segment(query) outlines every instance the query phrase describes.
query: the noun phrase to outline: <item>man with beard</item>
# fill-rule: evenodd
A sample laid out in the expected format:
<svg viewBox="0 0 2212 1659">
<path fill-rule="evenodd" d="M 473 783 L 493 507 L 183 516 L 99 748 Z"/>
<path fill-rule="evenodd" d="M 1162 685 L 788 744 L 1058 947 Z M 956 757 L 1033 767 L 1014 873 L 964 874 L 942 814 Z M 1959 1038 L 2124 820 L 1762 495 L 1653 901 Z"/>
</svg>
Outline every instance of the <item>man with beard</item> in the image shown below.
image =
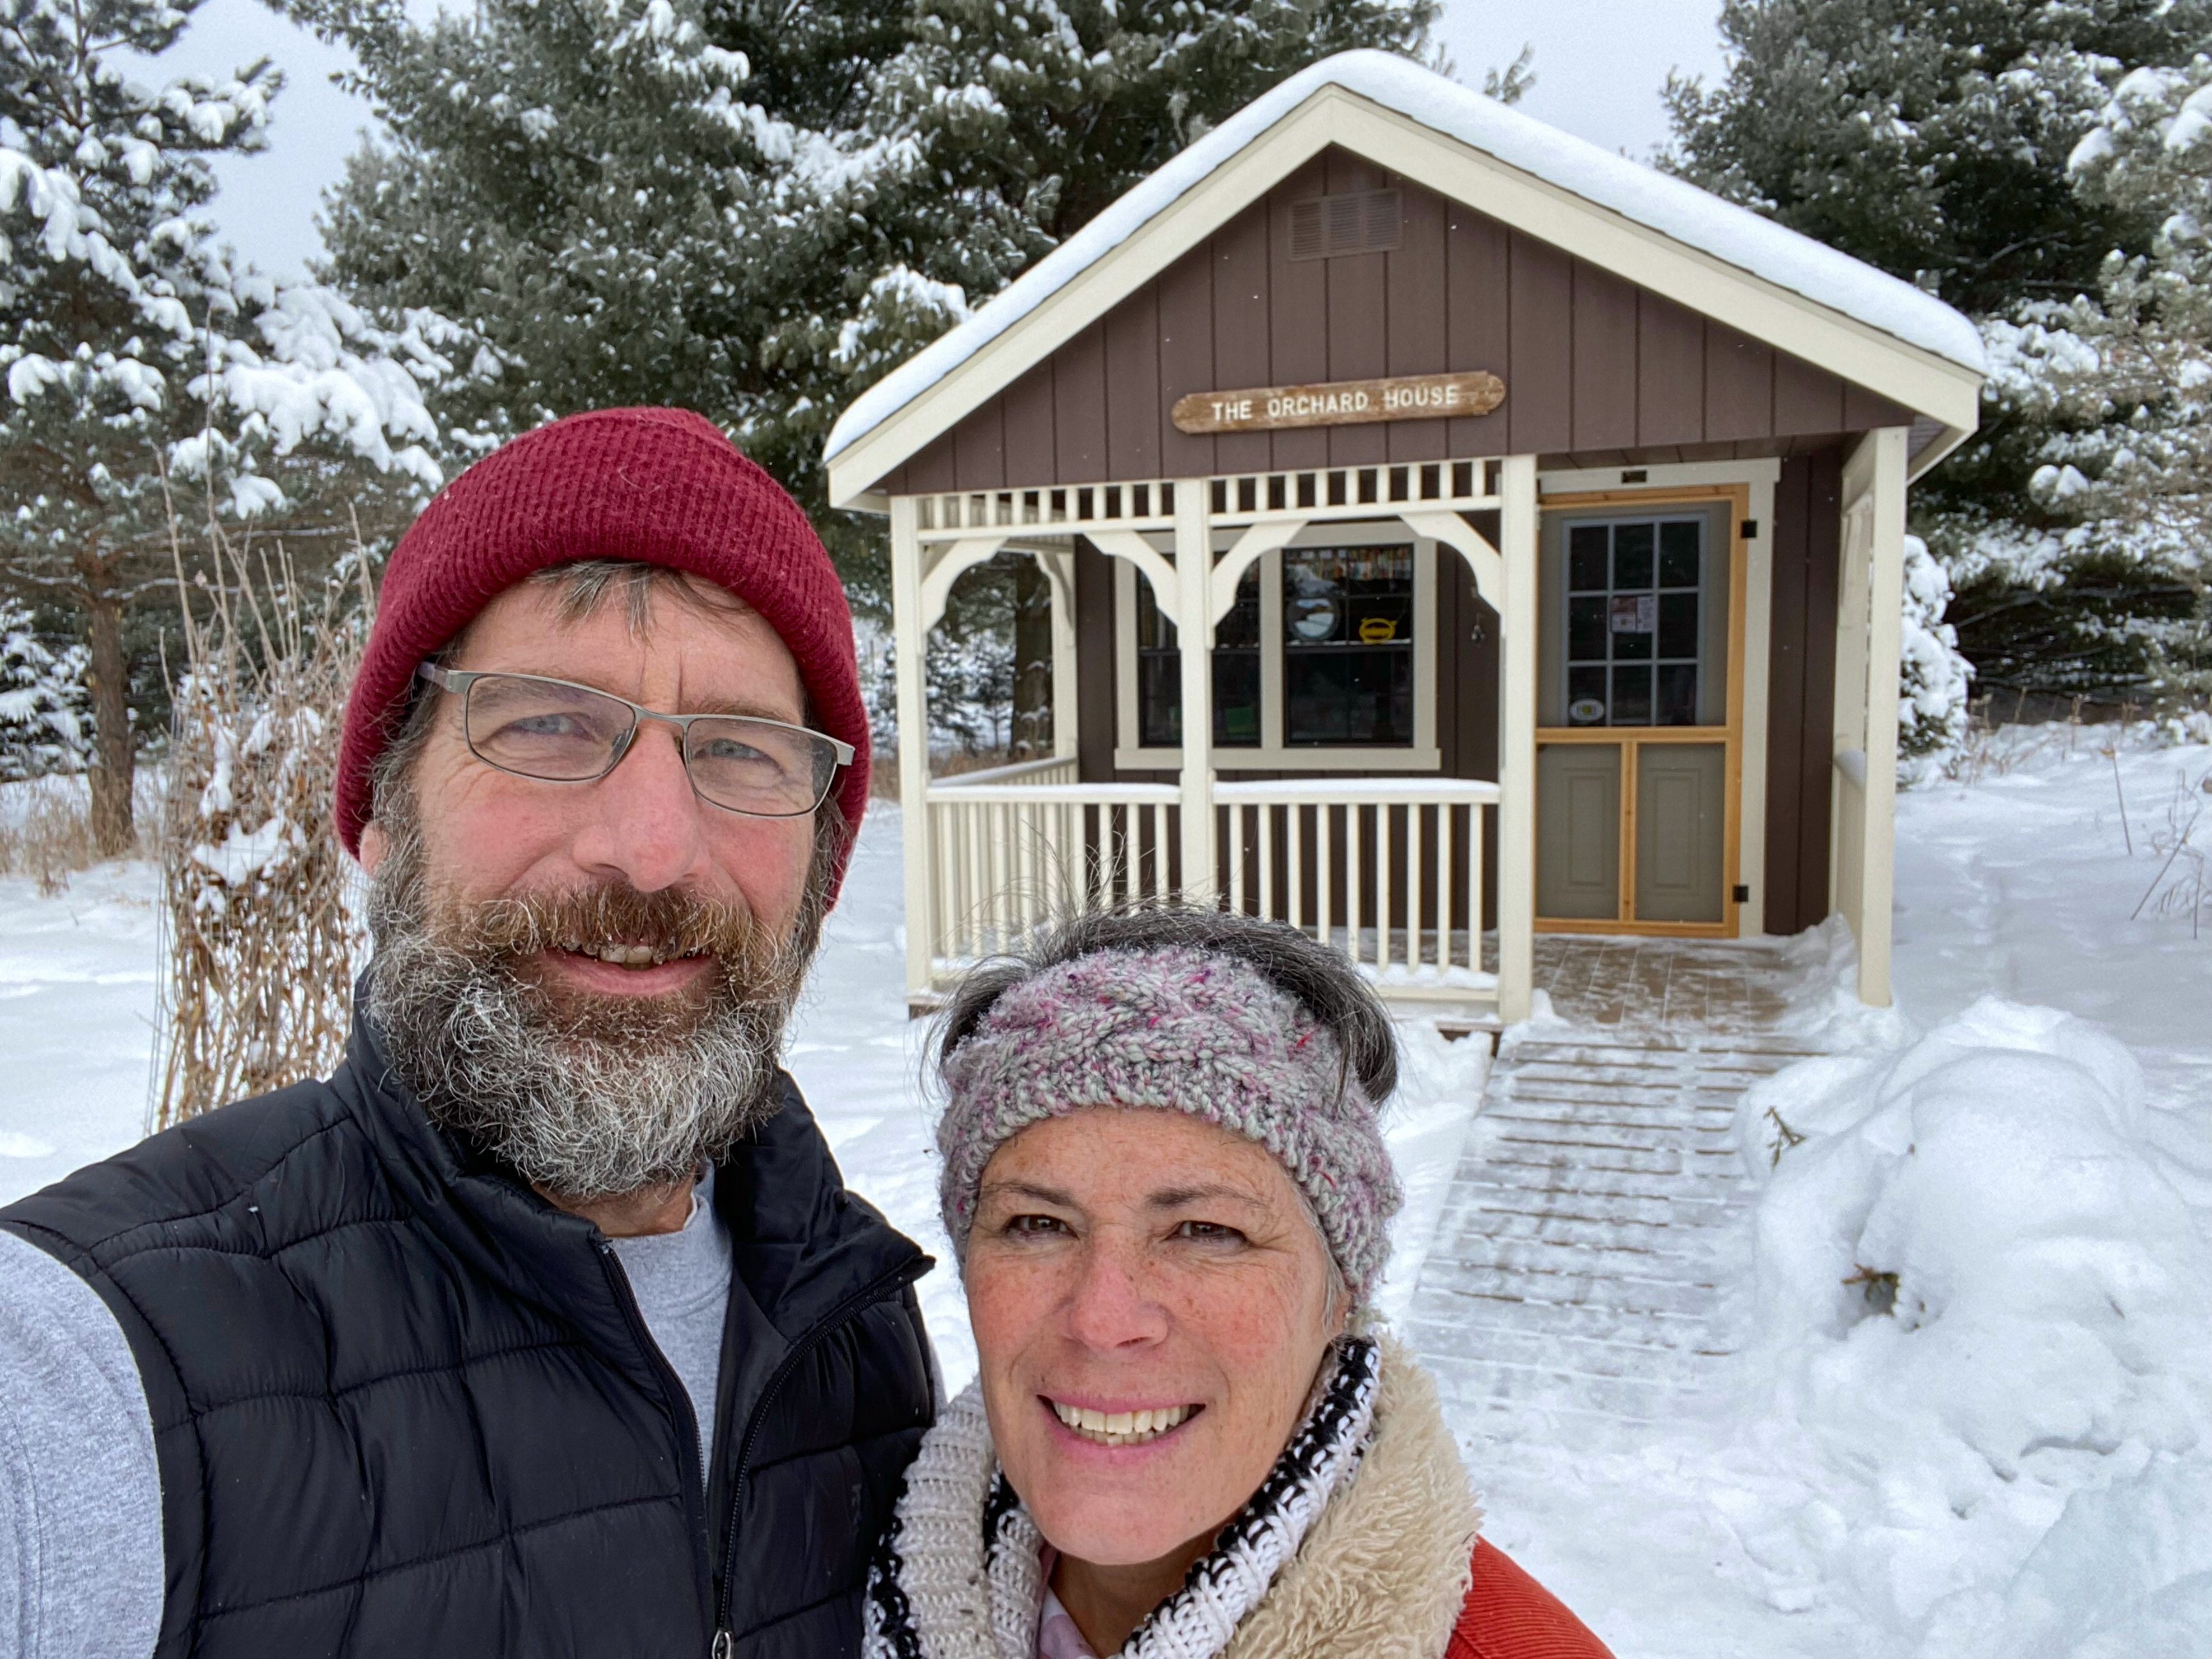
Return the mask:
<svg viewBox="0 0 2212 1659">
<path fill-rule="evenodd" d="M 848 607 L 829 559 L 794 503 L 703 419 L 669 410 L 619 410 L 570 417 L 510 443 L 457 479 L 396 549 L 345 720 L 337 806 L 341 833 L 368 872 L 374 947 L 345 1061 L 331 1077 L 221 1109 L 0 1211 L 0 1651 L 29 1659 L 276 1656 L 790 1656 L 857 1652 L 866 1560 L 937 1394 L 913 1285 L 929 1261 L 849 1193 L 776 1053 L 866 801 L 867 736 Z"/>
</svg>

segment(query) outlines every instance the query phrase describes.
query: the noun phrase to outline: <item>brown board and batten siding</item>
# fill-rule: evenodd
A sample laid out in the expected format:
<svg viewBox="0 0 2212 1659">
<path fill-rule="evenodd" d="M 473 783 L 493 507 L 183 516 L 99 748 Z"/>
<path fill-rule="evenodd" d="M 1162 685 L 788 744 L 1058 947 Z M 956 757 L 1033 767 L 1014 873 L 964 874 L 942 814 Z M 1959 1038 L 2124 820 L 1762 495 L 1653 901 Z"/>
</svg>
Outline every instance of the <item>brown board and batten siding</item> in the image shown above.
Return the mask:
<svg viewBox="0 0 2212 1659">
<path fill-rule="evenodd" d="M 1764 926 L 1770 934 L 1793 934 L 1828 915 L 1832 736 L 1840 544 L 1841 449 L 1832 447 L 1808 456 L 1785 458 L 1776 486 L 1772 526 Z"/>
<path fill-rule="evenodd" d="M 1911 411 L 1347 153 L 1332 150 L 1300 170 L 880 481 L 894 495 L 1527 453 L 1689 460 L 1800 447 L 1789 441 L 1912 422 Z M 1189 435 L 1174 428 L 1168 410 L 1184 393 L 1480 369 L 1504 378 L 1505 403 L 1491 416 L 1271 432 Z M 1394 251 L 1293 261 L 1289 256 L 1291 205 L 1317 196 L 1389 186 L 1402 192 L 1402 241 Z"/>
</svg>

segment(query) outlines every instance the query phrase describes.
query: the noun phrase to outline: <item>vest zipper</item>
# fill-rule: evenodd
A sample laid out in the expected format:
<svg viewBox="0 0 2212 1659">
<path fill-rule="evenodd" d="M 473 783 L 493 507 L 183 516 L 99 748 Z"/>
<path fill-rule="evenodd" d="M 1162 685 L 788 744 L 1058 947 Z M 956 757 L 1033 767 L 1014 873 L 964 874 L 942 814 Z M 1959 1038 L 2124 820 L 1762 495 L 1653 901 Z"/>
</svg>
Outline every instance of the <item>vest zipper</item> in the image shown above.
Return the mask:
<svg viewBox="0 0 2212 1659">
<path fill-rule="evenodd" d="M 658 1376 L 683 1429 L 688 1454 L 682 1474 L 690 1533 L 703 1543 L 707 1528 L 703 1458 L 696 1413 L 683 1382 L 651 1335 L 612 1243 L 602 1241 L 599 1247 L 609 1284 L 647 1362 Z M 714 1659 L 726 1659 L 721 1634 L 717 1632 Z M 707 1583 L 712 1584 L 712 1561 L 708 1561 Z"/>
<path fill-rule="evenodd" d="M 735 1649 L 730 1613 L 735 1552 L 744 1492 L 751 1457 L 764 1417 L 801 1359 L 819 1341 L 872 1306 L 917 1279 L 930 1267 L 929 1258 L 919 1255 L 848 1297 L 795 1341 L 770 1376 L 750 1416 L 731 1484 L 712 1659 L 731 1659 Z"/>
</svg>

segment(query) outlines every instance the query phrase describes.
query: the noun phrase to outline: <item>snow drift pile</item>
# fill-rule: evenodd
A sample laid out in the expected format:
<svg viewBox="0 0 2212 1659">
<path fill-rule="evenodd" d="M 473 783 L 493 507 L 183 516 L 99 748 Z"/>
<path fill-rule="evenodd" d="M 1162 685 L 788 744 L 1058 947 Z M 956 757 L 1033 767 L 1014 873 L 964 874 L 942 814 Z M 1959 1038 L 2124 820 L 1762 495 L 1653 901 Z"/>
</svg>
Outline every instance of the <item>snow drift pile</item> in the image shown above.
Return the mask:
<svg viewBox="0 0 2212 1659">
<path fill-rule="evenodd" d="M 1778 1604 L 1807 1606 L 1827 1595 L 1856 1603 L 1887 1650 L 1969 1656 L 2212 1651 L 2212 1304 L 2205 1231 L 2148 1136 L 2142 1073 L 2122 1044 L 2073 1016 L 1985 998 L 1914 1044 L 1885 1053 L 1813 1059 L 1768 1079 L 1747 1094 L 1736 1126 L 1746 1166 L 1762 1187 L 1754 1217 L 1751 1372 L 1761 1399 L 1753 1437 L 1807 1492 L 1744 1540 Z"/>
</svg>

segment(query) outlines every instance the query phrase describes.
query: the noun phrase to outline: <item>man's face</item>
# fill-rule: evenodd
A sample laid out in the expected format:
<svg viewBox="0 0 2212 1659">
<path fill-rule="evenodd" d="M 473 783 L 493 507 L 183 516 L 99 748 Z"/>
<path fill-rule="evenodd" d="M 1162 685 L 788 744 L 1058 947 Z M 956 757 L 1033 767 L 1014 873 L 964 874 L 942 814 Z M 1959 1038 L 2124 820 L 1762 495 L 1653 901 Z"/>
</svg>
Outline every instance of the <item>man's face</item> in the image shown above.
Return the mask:
<svg viewBox="0 0 2212 1659">
<path fill-rule="evenodd" d="M 647 722 L 616 770 L 593 783 L 549 782 L 501 773 L 471 755 L 462 733 L 460 698 L 448 696 L 414 774 L 427 872 L 442 897 L 465 903 L 523 895 L 568 896 L 622 883 L 644 895 L 672 891 L 743 909 L 775 939 L 787 938 L 799 911 L 811 852 L 813 820 L 747 818 L 704 801 L 690 789 L 673 726 Z M 584 619 L 565 619 L 558 587 L 528 582 L 501 593 L 478 617 L 453 669 L 536 674 L 588 684 L 665 713 L 744 713 L 802 725 L 805 702 L 798 666 L 784 642 L 758 614 L 700 589 L 702 607 L 653 589 L 647 628 L 633 629 L 621 595 L 611 595 Z M 554 949 L 516 967 L 556 997 L 656 998 L 704 994 L 714 963 L 697 957 L 648 967 L 614 966 L 596 957 Z"/>
<path fill-rule="evenodd" d="M 397 1068 L 433 1117 L 560 1199 L 596 1199 L 668 1186 L 723 1152 L 771 1107 L 780 1039 L 804 974 L 820 910 L 815 818 L 748 818 L 704 801 L 690 787 L 673 726 L 646 721 L 614 770 L 592 782 L 538 781 L 497 770 L 468 749 L 460 696 L 439 691 L 431 730 L 362 840 L 377 950 L 369 1005 Z M 713 592 L 693 603 L 654 585 L 641 628 L 618 592 L 580 618 L 566 613 L 562 588 L 534 582 L 507 591 L 483 611 L 450 666 L 459 672 L 530 673 L 592 685 L 661 712 L 750 714 L 801 724 L 802 685 L 792 654 L 759 616 Z"/>
</svg>

